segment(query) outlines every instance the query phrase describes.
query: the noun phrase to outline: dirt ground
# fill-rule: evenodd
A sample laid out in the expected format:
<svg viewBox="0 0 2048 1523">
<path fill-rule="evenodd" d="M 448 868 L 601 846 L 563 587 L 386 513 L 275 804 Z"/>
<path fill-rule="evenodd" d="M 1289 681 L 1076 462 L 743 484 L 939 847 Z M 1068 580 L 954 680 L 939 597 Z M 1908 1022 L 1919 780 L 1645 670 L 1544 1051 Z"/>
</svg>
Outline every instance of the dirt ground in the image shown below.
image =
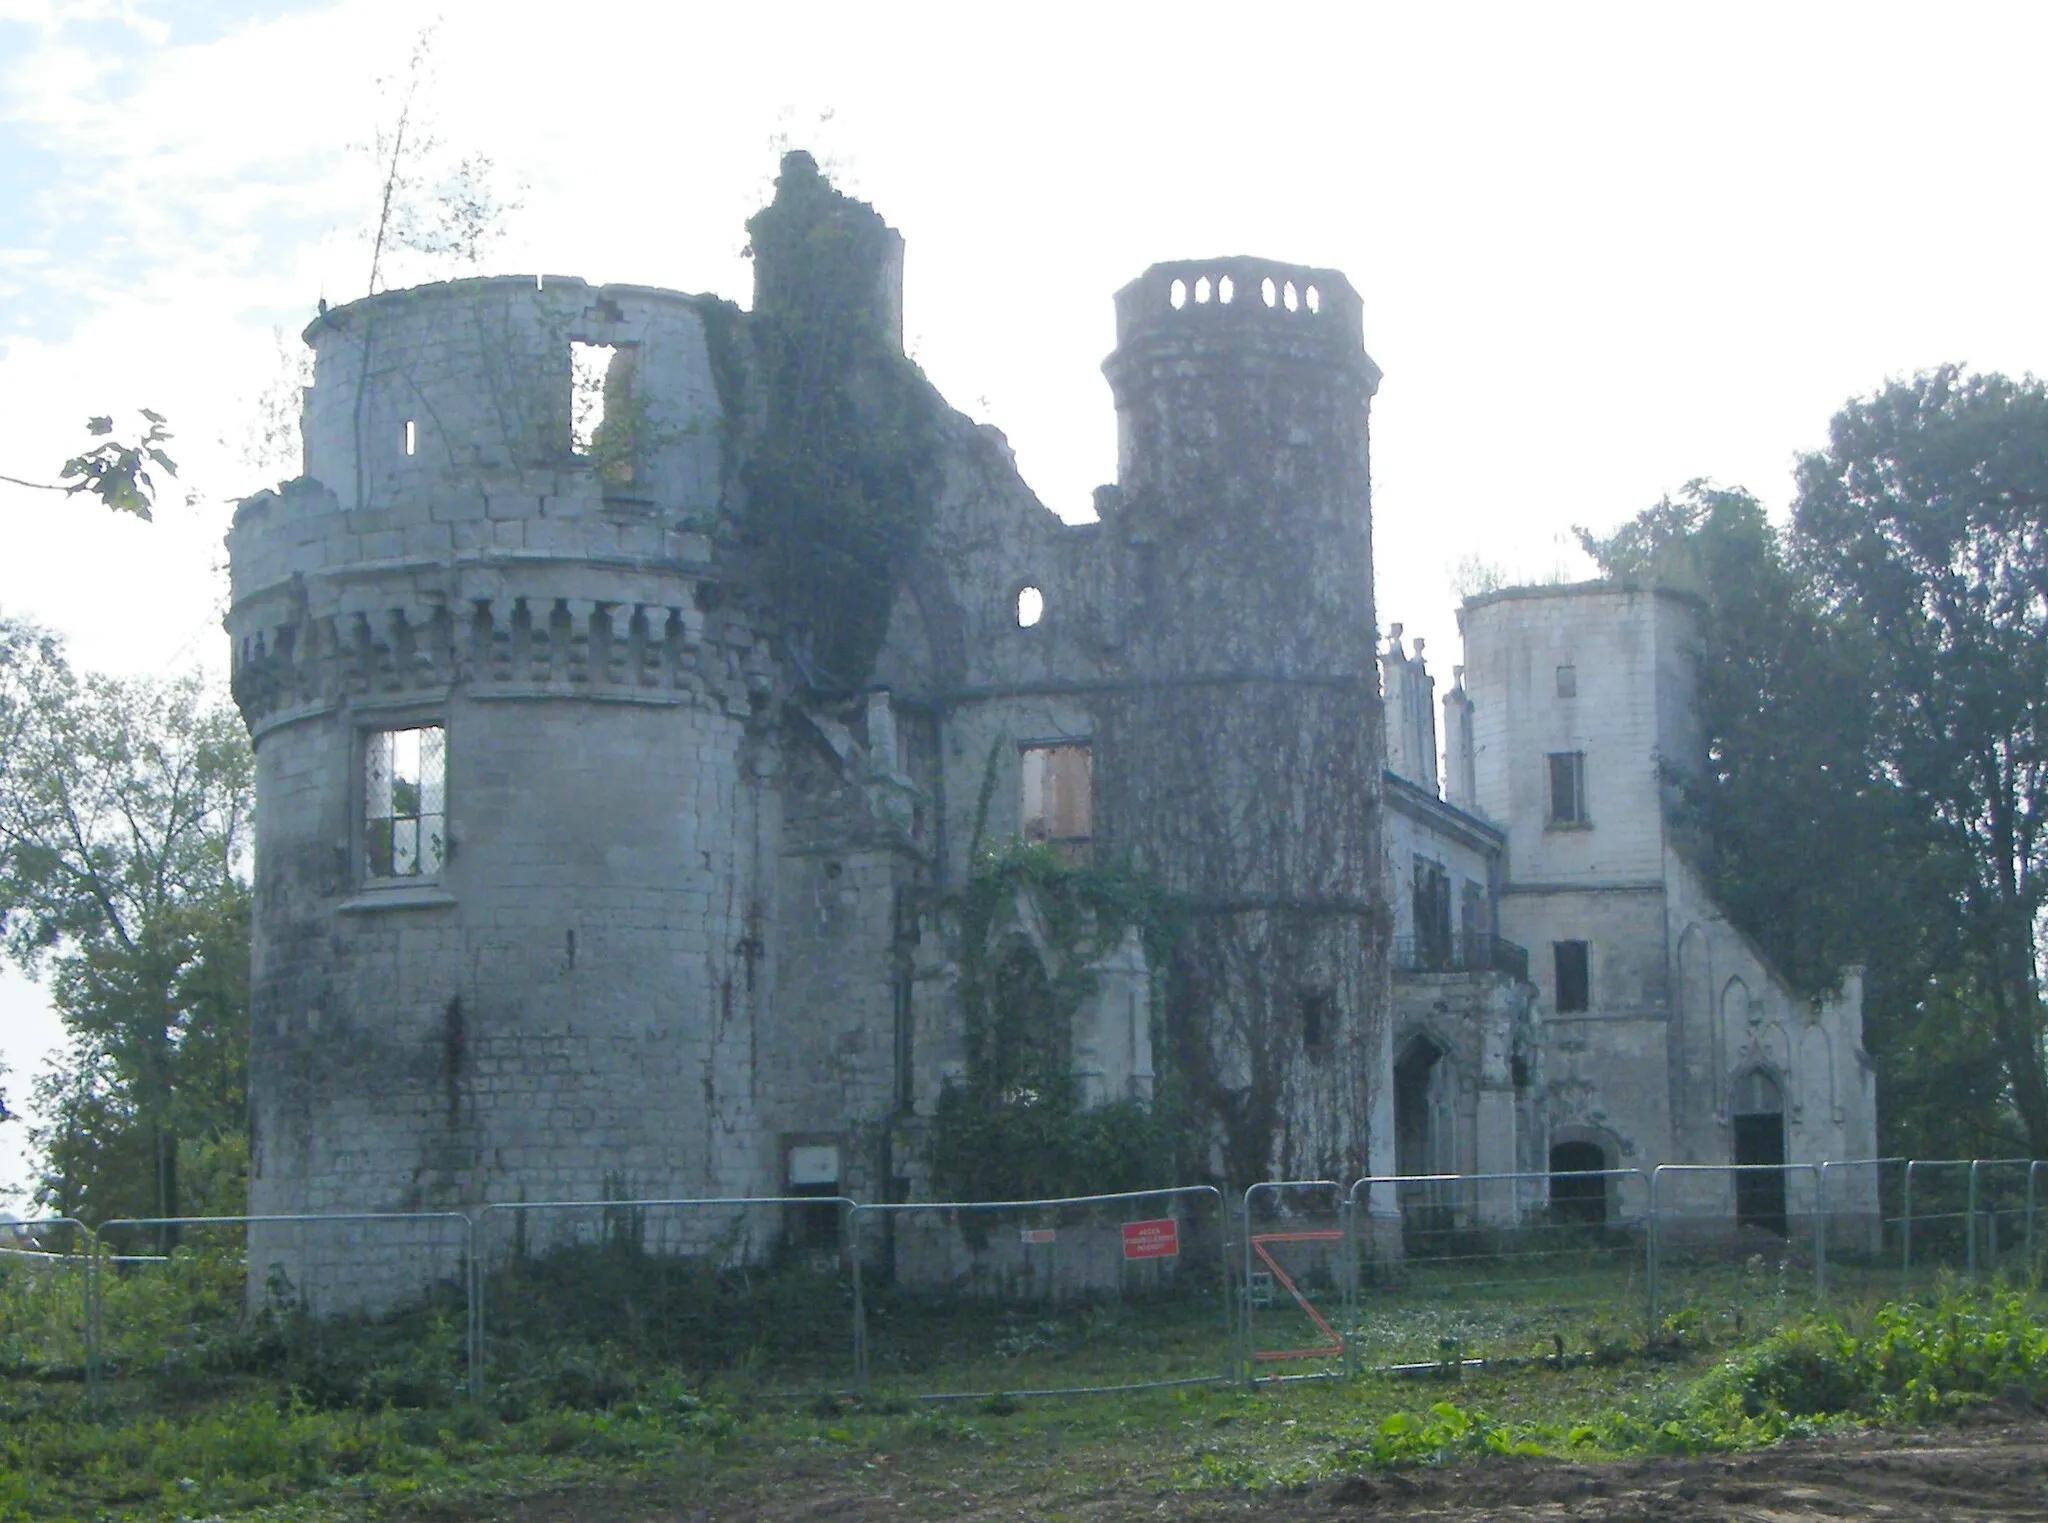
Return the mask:
<svg viewBox="0 0 2048 1523">
<path fill-rule="evenodd" d="M 1810 1520 L 2048 1520 L 2048 1424 L 2035 1417 L 2006 1422 L 1994 1409 L 1966 1427 L 1783 1446 L 1747 1454 L 1592 1464 L 1549 1460 L 1481 1460 L 1454 1469 L 1374 1474 L 1287 1493 L 1161 1492 L 1149 1486 L 1075 1488 L 1048 1474 L 1043 1485 L 978 1486 L 972 1470 L 890 1471 L 890 1467 L 799 1464 L 753 1480 L 697 1490 L 656 1482 L 631 1491 L 532 1499 L 491 1515 L 516 1523 L 610 1523 L 799 1523 L 799 1519 L 854 1523 L 885 1519 L 1072 1519 L 1079 1523 L 1209 1520 L 1291 1523 L 1302 1519 L 1521 1520 L 1610 1520 L 1614 1523 L 1806 1523 Z"/>
</svg>

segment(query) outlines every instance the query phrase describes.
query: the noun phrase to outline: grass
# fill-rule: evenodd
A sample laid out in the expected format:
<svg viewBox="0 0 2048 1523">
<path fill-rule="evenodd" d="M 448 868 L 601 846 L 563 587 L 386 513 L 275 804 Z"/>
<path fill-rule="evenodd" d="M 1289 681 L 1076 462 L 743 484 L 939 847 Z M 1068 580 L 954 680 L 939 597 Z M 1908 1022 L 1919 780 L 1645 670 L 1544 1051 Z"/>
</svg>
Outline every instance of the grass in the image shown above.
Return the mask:
<svg viewBox="0 0 2048 1523">
<path fill-rule="evenodd" d="M 833 1272 L 795 1263 L 737 1278 L 619 1255 L 543 1262 L 518 1285 L 494 1282 L 491 1379 L 483 1402 L 466 1400 L 460 1298 L 445 1296 L 375 1321 L 311 1320 L 283 1300 L 247 1319 L 233 1261 L 197 1253 L 107 1280 L 108 1377 L 94 1406 L 67 1321 L 84 1303 L 46 1268 L 0 1275 L 0 1519 L 488 1516 L 518 1497 L 570 1488 L 682 1487 L 732 1513 L 804 1485 L 886 1489 L 915 1516 L 952 1516 L 960 1488 L 1011 1498 L 1043 1517 L 1108 1494 L 1179 1495 L 1297 1486 L 1368 1470 L 1496 1454 L 1608 1456 L 1738 1448 L 1865 1422 L 1923 1421 L 2009 1391 L 2048 1400 L 2048 1304 L 2036 1292 L 1941 1283 L 1910 1304 L 1869 1300 L 1844 1313 L 1811 1313 L 1793 1277 L 1755 1260 L 1670 1275 L 1659 1339 L 1645 1340 L 1640 1286 L 1622 1264 L 1522 1276 L 1520 1296 L 1496 1266 L 1487 1282 L 1441 1264 L 1360 1296 L 1367 1347 L 1499 1358 L 1499 1363 L 1293 1385 L 1187 1387 L 1026 1403 L 1001 1394 L 937 1405 L 905 1400 L 907 1390 L 1018 1391 L 1049 1383 L 1216 1370 L 1223 1347 L 1222 1303 L 1210 1286 L 1105 1303 L 1014 1308 L 877 1293 L 873 1310 L 874 1393 L 862 1401 L 836 1394 L 843 1290 Z M 764 1394 L 792 1372 L 812 1393 L 796 1403 Z M 1258 1323 L 1280 1341 L 1299 1333 L 1279 1306 Z M 748 1333 L 769 1306 L 783 1315 L 767 1343 Z"/>
</svg>

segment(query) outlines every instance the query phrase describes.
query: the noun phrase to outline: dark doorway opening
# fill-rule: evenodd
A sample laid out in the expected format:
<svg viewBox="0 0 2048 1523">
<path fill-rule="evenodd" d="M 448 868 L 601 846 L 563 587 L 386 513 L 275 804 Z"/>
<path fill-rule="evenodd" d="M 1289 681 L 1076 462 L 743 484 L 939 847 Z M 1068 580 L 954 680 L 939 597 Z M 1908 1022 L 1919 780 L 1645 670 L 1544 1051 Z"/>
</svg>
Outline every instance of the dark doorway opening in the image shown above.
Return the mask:
<svg viewBox="0 0 2048 1523">
<path fill-rule="evenodd" d="M 1444 1050 L 1426 1036 L 1417 1036 L 1407 1045 L 1394 1065 L 1395 1172 L 1405 1177 L 1451 1171 L 1441 1156 L 1437 1134 L 1437 1111 Z M 1399 1203 L 1407 1232 L 1436 1232 L 1448 1225 L 1447 1197 L 1443 1187 L 1418 1184 L 1399 1185 Z"/>
<path fill-rule="evenodd" d="M 1418 1037 L 1409 1043 L 1396 1063 L 1394 1074 L 1395 1092 L 1396 1172 L 1403 1176 L 1431 1174 L 1434 1170 L 1432 1082 L 1444 1051 L 1427 1037 Z"/>
<path fill-rule="evenodd" d="M 1601 1172 L 1607 1167 L 1604 1151 L 1595 1143 L 1578 1141 L 1555 1144 L 1549 1152 L 1550 1198 L 1553 1215 L 1561 1222 L 1594 1226 L 1605 1225 L 1607 1218 L 1607 1181 Z"/>
<path fill-rule="evenodd" d="M 1736 1212 L 1738 1225 L 1760 1227 L 1782 1237 L 1788 1236 L 1785 1173 L 1786 1153 L 1782 1095 L 1778 1082 L 1762 1070 L 1752 1070 L 1736 1083 L 1732 1107 L 1734 1163 L 1746 1167 L 1736 1174 Z"/>
</svg>

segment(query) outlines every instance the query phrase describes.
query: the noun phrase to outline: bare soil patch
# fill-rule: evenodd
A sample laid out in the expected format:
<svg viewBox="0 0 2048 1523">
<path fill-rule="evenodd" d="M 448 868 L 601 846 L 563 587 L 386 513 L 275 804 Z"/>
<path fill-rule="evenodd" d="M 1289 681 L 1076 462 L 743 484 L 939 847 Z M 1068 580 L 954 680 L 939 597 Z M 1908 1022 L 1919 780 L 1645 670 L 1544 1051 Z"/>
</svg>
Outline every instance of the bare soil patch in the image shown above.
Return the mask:
<svg viewBox="0 0 2048 1523">
<path fill-rule="evenodd" d="M 1149 1475 L 1079 1486 L 1055 1462 L 1035 1482 L 1007 1465 L 999 1476 L 962 1466 L 820 1461 L 811 1457 L 719 1477 L 651 1481 L 625 1489 L 556 1494 L 466 1514 L 518 1523 L 743 1523 L 864 1522 L 887 1519 L 1068 1520 L 1089 1523 L 1234 1519 L 1287 1523 L 1302 1519 L 1523 1520 L 1609 1520 L 1613 1523 L 1815 1523 L 1819 1520 L 2048 1520 L 2048 1423 L 1992 1408 L 1967 1425 L 1907 1434 L 1875 1433 L 1734 1455 L 1586 1463 L 1558 1460 L 1481 1460 L 1450 1469 L 1373 1473 L 1292 1492 L 1240 1493 L 1162 1490 Z"/>
</svg>

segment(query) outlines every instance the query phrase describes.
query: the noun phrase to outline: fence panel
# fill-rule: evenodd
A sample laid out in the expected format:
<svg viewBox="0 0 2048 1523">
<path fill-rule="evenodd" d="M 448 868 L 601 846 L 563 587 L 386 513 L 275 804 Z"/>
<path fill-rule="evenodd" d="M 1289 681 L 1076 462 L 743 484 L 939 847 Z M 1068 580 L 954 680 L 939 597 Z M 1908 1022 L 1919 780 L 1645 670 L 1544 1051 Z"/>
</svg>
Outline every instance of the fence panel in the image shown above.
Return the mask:
<svg viewBox="0 0 2048 1523">
<path fill-rule="evenodd" d="M 1640 1339 L 1648 1302 L 1647 1178 L 1637 1169 L 1553 1175 L 1545 1173 L 1371 1177 L 1357 1181 L 1349 1192 L 1358 1281 L 1352 1335 L 1355 1366 L 1376 1368 L 1591 1353 Z"/>
<path fill-rule="evenodd" d="M 850 1235 L 851 1199 L 833 1196 L 493 1204 L 477 1214 L 475 1391 L 505 1404 L 591 1401 L 658 1374 L 677 1374 L 694 1384 L 713 1376 L 743 1382 L 768 1395 L 851 1390 L 855 1377 L 856 1270 Z"/>
<path fill-rule="evenodd" d="M 91 1238 L 82 1224 L 71 1218 L 49 1218 L 0 1224 L 0 1372 L 32 1376 L 89 1374 L 92 1369 L 89 1309 Z"/>
<path fill-rule="evenodd" d="M 1054 1394 L 1220 1381 L 1230 1375 L 1228 1227 L 1219 1190 L 1195 1187 L 1030 1202 L 889 1204 L 857 1207 L 852 1213 L 861 1269 L 863 1386 L 925 1400 L 994 1394 Z"/>
<path fill-rule="evenodd" d="M 1695 1338 L 1709 1343 L 1770 1327 L 1813 1306 L 1825 1289 L 1825 1221 L 1818 1164 L 1775 1165 L 1660 1165 L 1651 1173 L 1653 1310 L 1658 1336 Z"/>
<path fill-rule="evenodd" d="M 321 1405 L 434 1405 L 461 1393 L 468 1365 L 470 1224 L 460 1213 L 359 1213 L 115 1220 L 101 1226 L 93 1269 L 91 1316 L 100 1364 L 113 1376 L 147 1374 L 166 1387 L 203 1391 L 233 1370 L 276 1369 L 308 1400 Z"/>
<path fill-rule="evenodd" d="M 1898 1293 L 1900 1257 L 1904 1234 L 1905 1172 L 1908 1159 L 1826 1161 L 1818 1166 L 1820 1218 L 1818 1231 L 1823 1300 L 1836 1306 L 1865 1304 L 1890 1298 Z"/>
<path fill-rule="evenodd" d="M 1901 1294 L 1924 1285 L 1941 1272 L 1966 1273 L 1972 1268 L 1972 1246 L 1974 1237 L 1971 1187 L 1978 1174 L 1973 1160 L 1955 1159 L 1909 1159 L 1903 1170 L 1899 1271 Z"/>
<path fill-rule="evenodd" d="M 2033 1161 L 2024 1159 L 1989 1159 L 1972 1161 L 1966 1208 L 1972 1218 L 1966 1228 L 1966 1270 L 2023 1279 L 2030 1271 L 2030 1256 L 2027 1251 L 2028 1187 Z"/>
<path fill-rule="evenodd" d="M 1324 1378 L 1344 1373 L 1349 1369 L 1347 1333 L 1356 1278 L 1348 1220 L 1348 1198 L 1341 1183 L 1320 1180 L 1262 1182 L 1244 1192 L 1242 1232 L 1244 1262 L 1242 1332 L 1246 1379 Z"/>
</svg>

